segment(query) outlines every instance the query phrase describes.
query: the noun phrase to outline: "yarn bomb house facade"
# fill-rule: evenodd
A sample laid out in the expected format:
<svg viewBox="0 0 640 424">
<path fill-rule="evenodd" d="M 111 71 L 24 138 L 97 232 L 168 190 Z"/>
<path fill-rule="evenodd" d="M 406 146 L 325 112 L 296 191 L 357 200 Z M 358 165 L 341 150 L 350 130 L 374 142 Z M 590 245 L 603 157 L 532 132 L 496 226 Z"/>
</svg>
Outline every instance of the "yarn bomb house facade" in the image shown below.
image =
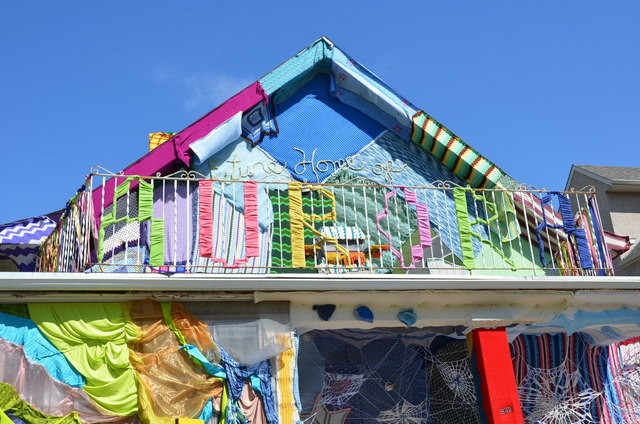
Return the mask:
<svg viewBox="0 0 640 424">
<path fill-rule="evenodd" d="M 628 239 L 603 231 L 594 190 L 551 192 L 522 185 L 428 114 L 420 110 L 324 36 L 180 132 L 150 134 L 150 152 L 116 175 L 97 167 L 62 211 L 0 226 L 0 325 L 0 419 L 5 422 L 294 424 L 393 423 L 640 423 L 640 278 L 614 276 L 611 255 L 628 248 Z"/>
</svg>

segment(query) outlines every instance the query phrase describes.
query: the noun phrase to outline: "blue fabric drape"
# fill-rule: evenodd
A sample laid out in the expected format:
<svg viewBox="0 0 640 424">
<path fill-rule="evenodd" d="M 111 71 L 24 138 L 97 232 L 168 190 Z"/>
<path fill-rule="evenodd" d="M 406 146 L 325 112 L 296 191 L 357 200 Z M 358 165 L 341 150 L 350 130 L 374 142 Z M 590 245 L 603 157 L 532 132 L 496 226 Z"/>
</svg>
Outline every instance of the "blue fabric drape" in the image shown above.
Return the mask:
<svg viewBox="0 0 640 424">
<path fill-rule="evenodd" d="M 574 235 L 581 268 L 586 269 L 593 269 L 593 263 L 589 247 L 584 230 L 581 228 L 576 228 L 570 201 L 565 194 L 558 192 L 549 192 L 541 198 L 542 218 L 542 222 L 536 229 L 536 234 L 540 250 L 540 259 L 543 267 L 547 266 L 546 258 L 544 254 L 545 250 L 541 234 L 543 228 L 563 229 L 568 236 Z M 563 221 L 563 225 L 555 225 L 547 223 L 545 213 L 545 206 L 551 203 L 553 196 L 557 197 L 559 204 L 559 211 Z"/>
<path fill-rule="evenodd" d="M 53 378 L 74 387 L 82 387 L 85 383 L 85 379 L 73 367 L 59 350 L 42 335 L 33 321 L 28 319 L 7 314 L 0 312 L 0 337 L 15 344 L 23 347 L 25 354 L 30 360 L 43 366 Z"/>
<path fill-rule="evenodd" d="M 269 361 L 263 361 L 249 367 L 241 365 L 222 349 L 221 350 L 222 357 L 221 364 L 227 375 L 227 385 L 230 398 L 233 402 L 237 402 L 241 397 L 244 386 L 249 378 L 253 387 L 257 386 L 256 377 L 260 383 L 260 390 L 257 390 L 261 396 L 263 400 L 265 415 L 269 424 L 277 424 L 279 422 L 275 404 L 275 398 L 271 383 L 272 371 Z"/>
</svg>

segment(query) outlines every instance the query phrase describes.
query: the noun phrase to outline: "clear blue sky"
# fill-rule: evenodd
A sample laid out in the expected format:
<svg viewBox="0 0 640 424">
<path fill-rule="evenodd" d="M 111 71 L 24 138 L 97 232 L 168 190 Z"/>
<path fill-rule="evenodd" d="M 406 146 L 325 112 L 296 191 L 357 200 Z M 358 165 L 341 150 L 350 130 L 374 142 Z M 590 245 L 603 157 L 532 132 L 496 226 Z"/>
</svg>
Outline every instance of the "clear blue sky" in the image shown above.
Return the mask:
<svg viewBox="0 0 640 424">
<path fill-rule="evenodd" d="M 0 103 L 1 157 L 5 175 L 0 186 L 0 223 L 58 210 L 82 183 L 93 164 L 117 172 L 146 152 L 149 131 L 179 131 L 247 84 L 256 80 L 323 34 L 522 183 L 563 190 L 571 164 L 640 166 L 640 140 L 637 129 L 640 113 L 640 2 L 575 0 L 501 1 L 456 0 L 452 1 L 275 1 L 271 2 L 225 1 L 0 1 Z"/>
</svg>

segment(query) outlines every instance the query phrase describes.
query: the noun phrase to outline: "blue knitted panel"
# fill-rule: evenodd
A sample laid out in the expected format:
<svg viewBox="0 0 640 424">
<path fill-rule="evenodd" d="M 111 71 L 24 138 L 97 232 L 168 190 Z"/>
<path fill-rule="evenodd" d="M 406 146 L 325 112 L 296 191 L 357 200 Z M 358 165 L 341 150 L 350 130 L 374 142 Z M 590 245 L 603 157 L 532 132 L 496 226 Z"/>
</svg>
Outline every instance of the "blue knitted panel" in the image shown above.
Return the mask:
<svg viewBox="0 0 640 424">
<path fill-rule="evenodd" d="M 360 170 L 349 171 L 383 184 L 391 184 L 397 186 L 432 186 L 435 181 L 450 181 L 461 186 L 466 186 L 465 182 L 454 174 L 430 154 L 413 143 L 408 143 L 388 131 L 360 153 L 355 160 L 356 164 L 364 163 L 369 165 Z M 418 190 L 418 200 L 428 205 L 431 224 L 432 228 L 439 234 L 445 244 L 457 257 L 461 257 L 460 241 L 452 190 Z M 373 172 L 372 164 L 384 164 L 393 163 L 393 168 L 400 171 L 405 163 L 409 165 L 400 172 L 383 173 L 379 175 Z M 477 239 L 472 238 L 475 256 L 481 252 L 481 244 Z M 473 202 L 469 202 L 469 215 L 472 220 L 476 219 L 476 214 Z M 477 225 L 473 229 L 486 238 L 486 231 L 483 226 Z M 479 208 L 480 216 L 484 217 L 481 207 Z"/>
<path fill-rule="evenodd" d="M 264 139 L 259 147 L 276 160 L 287 167 L 294 178 L 304 182 L 323 182 L 338 169 L 338 162 L 357 153 L 381 133 L 384 129 L 380 124 L 354 109 L 330 97 L 329 92 L 329 75 L 323 74 L 317 76 L 285 102 L 276 106 L 276 115 L 280 133 Z"/>
</svg>

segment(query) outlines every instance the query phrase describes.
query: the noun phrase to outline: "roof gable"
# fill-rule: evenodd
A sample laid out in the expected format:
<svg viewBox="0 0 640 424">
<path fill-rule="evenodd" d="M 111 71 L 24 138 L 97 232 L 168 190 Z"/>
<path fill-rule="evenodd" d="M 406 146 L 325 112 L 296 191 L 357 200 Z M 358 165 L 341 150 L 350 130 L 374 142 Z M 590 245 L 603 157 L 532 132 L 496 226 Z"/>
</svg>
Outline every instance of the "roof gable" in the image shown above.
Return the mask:
<svg viewBox="0 0 640 424">
<path fill-rule="evenodd" d="M 214 131 L 238 114 L 245 114 L 261 103 L 283 104 L 302 87 L 319 74 L 328 74 L 330 79 L 330 94 L 344 104 L 361 112 L 406 141 L 415 143 L 431 153 L 448 168 L 474 188 L 491 188 L 500 185 L 510 188 L 518 184 L 496 165 L 476 151 L 443 125 L 402 97 L 373 73 L 357 62 L 325 37 L 321 37 L 309 46 L 183 130 L 174 135 L 167 141 L 123 170 L 123 174 L 147 176 L 170 173 L 191 164 L 194 153 L 190 146 L 195 142 L 211 136 Z M 218 143 L 217 150 L 225 147 L 224 136 L 219 134 L 213 134 L 212 143 Z M 107 199 L 111 198 L 115 184 L 107 181 L 105 194 Z M 98 204 L 101 200 L 94 196 L 94 203 Z"/>
</svg>

